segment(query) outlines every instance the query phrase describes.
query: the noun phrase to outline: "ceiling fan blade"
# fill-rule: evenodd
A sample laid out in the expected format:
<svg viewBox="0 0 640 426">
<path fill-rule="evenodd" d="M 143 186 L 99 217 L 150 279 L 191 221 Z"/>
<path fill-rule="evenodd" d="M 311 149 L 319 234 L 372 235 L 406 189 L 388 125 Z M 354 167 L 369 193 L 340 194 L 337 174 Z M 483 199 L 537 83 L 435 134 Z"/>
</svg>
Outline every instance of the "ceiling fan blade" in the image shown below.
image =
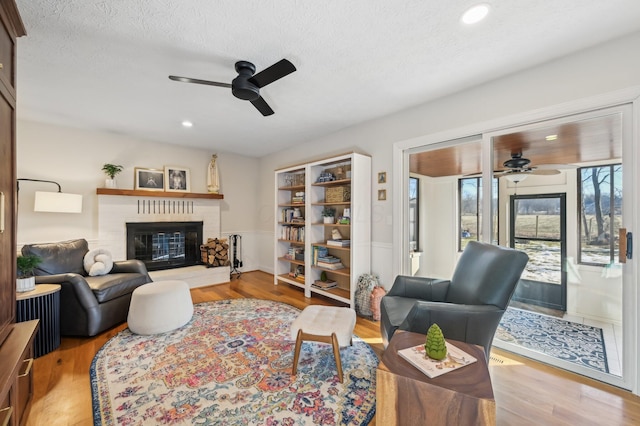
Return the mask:
<svg viewBox="0 0 640 426">
<path fill-rule="evenodd" d="M 290 61 L 283 59 L 278 62 L 263 70 L 249 78 L 248 80 L 259 88 L 261 88 L 293 72 L 297 70 L 295 67 Z"/>
<path fill-rule="evenodd" d="M 255 107 L 255 108 L 259 110 L 263 116 L 268 116 L 274 114 L 274 112 L 271 108 L 261 96 L 256 99 L 250 101 Z"/>
<path fill-rule="evenodd" d="M 565 170 L 576 169 L 578 166 L 571 164 L 540 164 L 535 167 L 538 169 L 550 169 Z"/>
<path fill-rule="evenodd" d="M 536 175 L 556 175 L 561 173 L 559 170 L 555 169 L 545 169 L 535 168 L 529 173 Z"/>
<path fill-rule="evenodd" d="M 232 88 L 231 84 L 197 79 L 170 75 L 169 78 L 174 81 L 189 83 L 201 84 L 214 86 L 228 88 Z"/>
</svg>

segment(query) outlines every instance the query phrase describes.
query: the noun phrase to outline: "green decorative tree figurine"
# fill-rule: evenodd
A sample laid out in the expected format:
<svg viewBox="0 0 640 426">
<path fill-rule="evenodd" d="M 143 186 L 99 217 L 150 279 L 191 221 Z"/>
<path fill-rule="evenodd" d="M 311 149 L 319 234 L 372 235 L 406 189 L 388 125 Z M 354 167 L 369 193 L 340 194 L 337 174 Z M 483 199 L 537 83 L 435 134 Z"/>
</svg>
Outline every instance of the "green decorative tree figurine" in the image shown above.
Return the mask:
<svg viewBox="0 0 640 426">
<path fill-rule="evenodd" d="M 444 336 L 439 326 L 434 323 L 429 327 L 426 338 L 425 349 L 427 356 L 433 359 L 437 360 L 441 360 L 445 358 L 447 354 L 447 350 Z"/>
</svg>

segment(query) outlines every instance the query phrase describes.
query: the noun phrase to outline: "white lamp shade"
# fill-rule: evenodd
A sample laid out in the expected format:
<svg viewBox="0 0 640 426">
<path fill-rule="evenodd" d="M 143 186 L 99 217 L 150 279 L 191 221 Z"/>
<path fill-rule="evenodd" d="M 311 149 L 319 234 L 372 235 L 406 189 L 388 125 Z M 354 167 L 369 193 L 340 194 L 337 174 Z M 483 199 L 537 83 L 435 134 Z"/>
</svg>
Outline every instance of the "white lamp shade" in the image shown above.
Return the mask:
<svg viewBox="0 0 640 426">
<path fill-rule="evenodd" d="M 511 182 L 516 183 L 516 184 L 523 181 L 524 180 L 528 177 L 528 175 L 523 173 L 514 173 L 512 174 L 508 174 L 504 176 L 505 178 Z"/>
<path fill-rule="evenodd" d="M 35 196 L 34 211 L 39 212 L 75 213 L 82 213 L 82 195 L 57 192 L 44 192 L 36 191 Z"/>
</svg>

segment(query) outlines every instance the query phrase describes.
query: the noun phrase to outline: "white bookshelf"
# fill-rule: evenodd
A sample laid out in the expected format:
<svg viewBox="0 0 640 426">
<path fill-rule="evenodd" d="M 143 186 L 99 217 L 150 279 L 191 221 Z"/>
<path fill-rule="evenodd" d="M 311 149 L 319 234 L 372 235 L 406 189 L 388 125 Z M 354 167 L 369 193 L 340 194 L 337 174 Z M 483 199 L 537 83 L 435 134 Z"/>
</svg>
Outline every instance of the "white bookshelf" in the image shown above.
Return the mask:
<svg viewBox="0 0 640 426">
<path fill-rule="evenodd" d="M 274 284 L 286 283 L 303 288 L 307 298 L 314 292 L 354 307 L 355 289 L 358 277 L 364 273 L 370 273 L 371 257 L 371 157 L 359 154 L 350 153 L 275 171 L 275 223 Z M 333 270 L 318 266 L 315 247 L 326 248 L 329 256 L 337 259 L 345 267 Z M 345 240 L 351 240 L 348 247 L 337 247 L 326 244 L 336 229 Z M 320 279 L 324 270 L 329 280 L 336 282 L 337 287 L 329 289 L 315 288 L 312 283 Z M 336 218 L 333 223 L 324 223 L 321 212 L 326 206 L 336 209 Z M 290 219 L 292 209 L 298 209 L 304 220 L 296 219 L 294 224 Z M 349 212 L 349 223 L 336 223 L 339 217 L 344 217 L 347 208 Z M 320 174 L 334 172 L 332 180 L 322 179 Z M 298 198 L 293 199 L 304 191 L 304 203 L 300 204 Z M 305 254 L 295 259 L 295 253 L 302 250 Z M 351 197 L 334 197 L 349 192 Z M 332 194 L 334 198 L 327 199 L 328 192 Z M 302 271 L 304 278 L 299 278 Z"/>
</svg>

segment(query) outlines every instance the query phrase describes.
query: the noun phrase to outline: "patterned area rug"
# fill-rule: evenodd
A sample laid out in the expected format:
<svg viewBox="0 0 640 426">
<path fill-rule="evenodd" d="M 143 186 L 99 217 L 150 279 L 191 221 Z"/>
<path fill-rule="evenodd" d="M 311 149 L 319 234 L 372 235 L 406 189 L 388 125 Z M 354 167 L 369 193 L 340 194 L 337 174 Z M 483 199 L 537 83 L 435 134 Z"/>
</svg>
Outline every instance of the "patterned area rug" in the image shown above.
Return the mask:
<svg viewBox="0 0 640 426">
<path fill-rule="evenodd" d="M 194 318 L 186 326 L 172 332 L 151 336 L 134 335 L 127 328 L 107 342 L 96 355 L 91 366 L 94 425 L 184 425 L 309 425 L 368 424 L 375 413 L 375 397 L 377 357 L 369 345 L 354 335 L 353 346 L 340 349 L 345 383 L 339 383 L 331 346 L 307 341 L 302 345 L 297 376 L 291 376 L 294 344 L 290 339 L 290 325 L 300 311 L 289 305 L 271 301 L 251 299 L 235 299 L 194 305 Z"/>
<path fill-rule="evenodd" d="M 509 307 L 505 313 L 496 332 L 497 339 L 543 353 L 556 358 L 607 373 L 608 369 L 602 329 L 524 310 Z"/>
</svg>

